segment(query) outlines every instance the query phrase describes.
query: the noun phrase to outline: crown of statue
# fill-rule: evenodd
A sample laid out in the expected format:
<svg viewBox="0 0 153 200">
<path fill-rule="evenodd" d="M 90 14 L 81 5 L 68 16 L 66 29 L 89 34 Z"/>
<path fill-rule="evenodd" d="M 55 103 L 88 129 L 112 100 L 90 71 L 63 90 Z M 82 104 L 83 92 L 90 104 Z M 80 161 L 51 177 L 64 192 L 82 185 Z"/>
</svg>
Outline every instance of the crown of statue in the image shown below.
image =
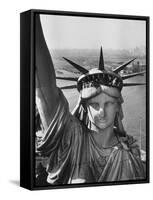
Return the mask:
<svg viewBox="0 0 153 200">
<path fill-rule="evenodd" d="M 146 73 L 144 72 L 146 71 L 131 74 L 125 75 L 119 75 L 119 72 L 136 59 L 136 58 L 130 60 L 124 63 L 113 70 L 106 70 L 104 66 L 103 52 L 101 46 L 99 62 L 99 66 L 100 67 L 89 70 L 88 70 L 81 66 L 64 57 L 63 58 L 70 64 L 80 72 L 83 74 L 78 78 L 72 77 L 57 77 L 55 78 L 60 79 L 72 81 L 76 81 L 77 83 L 78 84 L 61 87 L 61 89 L 70 89 L 77 88 L 79 92 L 81 92 L 86 89 L 89 88 L 97 88 L 101 85 L 117 88 L 120 92 L 124 86 L 130 86 L 143 85 L 146 83 L 125 83 L 122 81 L 132 77 Z"/>
<path fill-rule="evenodd" d="M 119 75 L 112 72 L 111 71 L 101 70 L 95 68 L 91 70 L 86 74 L 81 76 L 80 76 L 77 83 L 77 88 L 79 92 L 84 89 L 87 88 L 93 87 L 97 88 L 100 86 L 98 85 L 103 85 L 111 87 L 115 87 L 121 91 L 122 87 L 123 87 L 123 83 L 122 79 Z"/>
</svg>

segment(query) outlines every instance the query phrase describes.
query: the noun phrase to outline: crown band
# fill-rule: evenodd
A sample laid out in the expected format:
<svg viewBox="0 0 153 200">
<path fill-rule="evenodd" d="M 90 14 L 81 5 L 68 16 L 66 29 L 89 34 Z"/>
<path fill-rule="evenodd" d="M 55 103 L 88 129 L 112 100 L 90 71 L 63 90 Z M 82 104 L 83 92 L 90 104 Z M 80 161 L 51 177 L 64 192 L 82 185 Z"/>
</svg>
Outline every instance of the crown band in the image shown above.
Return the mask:
<svg viewBox="0 0 153 200">
<path fill-rule="evenodd" d="M 83 75 L 82 79 L 81 76 L 78 81 L 77 88 L 79 92 L 85 88 L 93 87 L 98 88 L 100 84 L 101 85 L 105 85 L 111 87 L 115 87 L 119 89 L 121 92 L 123 85 L 122 77 L 121 79 L 119 76 L 119 75 L 114 74 L 110 72 L 104 71 L 103 71 L 100 73 L 91 74 Z"/>
</svg>

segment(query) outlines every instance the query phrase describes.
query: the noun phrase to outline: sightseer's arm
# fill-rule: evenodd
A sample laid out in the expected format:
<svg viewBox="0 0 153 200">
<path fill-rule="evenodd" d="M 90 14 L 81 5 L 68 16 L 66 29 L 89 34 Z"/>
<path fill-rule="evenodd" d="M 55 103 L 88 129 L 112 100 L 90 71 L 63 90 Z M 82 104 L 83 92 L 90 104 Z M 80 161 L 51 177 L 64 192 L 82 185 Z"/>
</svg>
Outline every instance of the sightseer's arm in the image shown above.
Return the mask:
<svg viewBox="0 0 153 200">
<path fill-rule="evenodd" d="M 35 42 L 36 46 L 35 45 L 36 51 L 36 102 L 43 126 L 44 126 L 45 130 L 47 129 L 52 119 L 55 114 L 59 100 L 58 88 L 56 86 L 56 82 L 55 73 L 52 60 L 45 40 L 40 20 L 40 16 L 38 14 L 36 17 L 36 25 L 35 38 L 36 38 Z"/>
</svg>

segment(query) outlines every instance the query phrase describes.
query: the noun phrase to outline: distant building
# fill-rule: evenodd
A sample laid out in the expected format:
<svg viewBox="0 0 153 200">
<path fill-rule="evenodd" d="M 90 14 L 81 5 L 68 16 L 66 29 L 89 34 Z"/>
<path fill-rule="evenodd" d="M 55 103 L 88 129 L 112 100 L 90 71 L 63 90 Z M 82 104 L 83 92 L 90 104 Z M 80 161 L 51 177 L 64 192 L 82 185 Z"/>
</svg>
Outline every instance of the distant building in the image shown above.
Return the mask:
<svg viewBox="0 0 153 200">
<path fill-rule="evenodd" d="M 132 64 L 132 69 L 133 73 L 144 71 L 146 70 L 146 64 L 140 63 L 140 61 L 137 61 L 135 65 L 135 63 Z"/>
</svg>

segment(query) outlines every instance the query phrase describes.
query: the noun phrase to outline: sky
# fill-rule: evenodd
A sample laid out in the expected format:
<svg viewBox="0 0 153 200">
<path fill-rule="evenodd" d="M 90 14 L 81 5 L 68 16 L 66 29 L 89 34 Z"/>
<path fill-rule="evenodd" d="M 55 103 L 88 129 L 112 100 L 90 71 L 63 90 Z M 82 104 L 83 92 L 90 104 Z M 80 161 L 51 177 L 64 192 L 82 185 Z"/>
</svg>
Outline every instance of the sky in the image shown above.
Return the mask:
<svg viewBox="0 0 153 200">
<path fill-rule="evenodd" d="M 146 21 L 140 20 L 111 19 L 105 18 L 82 17 L 68 16 L 45 15 L 41 15 L 41 21 L 46 41 L 49 49 L 99 49 L 101 45 L 105 49 L 132 49 L 136 47 L 145 46 L 146 42 Z"/>
</svg>

